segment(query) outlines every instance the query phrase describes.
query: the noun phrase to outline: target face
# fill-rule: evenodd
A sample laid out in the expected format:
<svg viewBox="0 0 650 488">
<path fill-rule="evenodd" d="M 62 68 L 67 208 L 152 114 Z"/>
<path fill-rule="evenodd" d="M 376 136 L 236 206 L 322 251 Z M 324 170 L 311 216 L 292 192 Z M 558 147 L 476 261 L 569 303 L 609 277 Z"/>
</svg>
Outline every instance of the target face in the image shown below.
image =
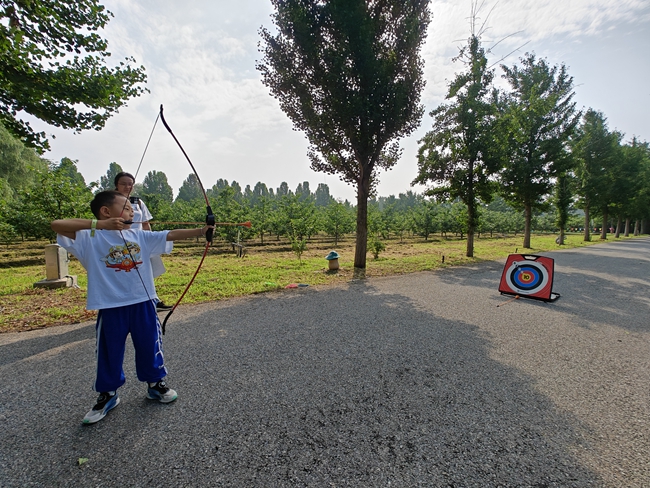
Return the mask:
<svg viewBox="0 0 650 488">
<path fill-rule="evenodd" d="M 540 256 L 510 255 L 505 265 L 499 289 L 502 293 L 518 295 L 545 300 L 549 300 L 551 296 L 553 268 L 553 259 Z"/>
<path fill-rule="evenodd" d="M 506 274 L 506 280 L 509 286 L 520 294 L 533 294 L 543 289 L 548 283 L 548 273 L 544 267 L 535 263 L 531 263 L 514 261 Z"/>
</svg>

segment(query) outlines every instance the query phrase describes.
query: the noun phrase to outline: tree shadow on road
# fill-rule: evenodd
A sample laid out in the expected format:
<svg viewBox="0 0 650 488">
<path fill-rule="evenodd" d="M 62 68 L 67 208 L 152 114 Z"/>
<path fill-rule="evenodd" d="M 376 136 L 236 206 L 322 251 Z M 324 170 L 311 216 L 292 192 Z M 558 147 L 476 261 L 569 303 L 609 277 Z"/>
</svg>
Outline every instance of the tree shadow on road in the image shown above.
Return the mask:
<svg viewBox="0 0 650 488">
<path fill-rule="evenodd" d="M 488 341 L 475 326 L 425 312 L 404 296 L 382 292 L 362 280 L 345 287 L 263 296 L 177 321 L 166 337 L 166 351 L 172 385 L 179 390 L 179 401 L 167 406 L 144 401 L 138 386 L 123 389 L 121 405 L 96 427 L 68 426 L 58 437 L 41 434 L 42 442 L 51 443 L 48 471 L 73 485 L 92 481 L 109 487 L 119 483 L 142 486 L 159 479 L 160 466 L 164 466 L 166 482 L 180 486 L 196 483 L 212 486 L 453 486 L 593 486 L 602 483 L 597 474 L 579 463 L 574 453 L 584 441 L 577 421 L 557 411 L 551 401 L 537 392 L 531 378 L 490 358 Z M 82 451 L 92 461 L 80 469 L 63 456 Z M 38 454 L 26 443 L 20 446 L 21 457 Z M 126 358 L 127 374 L 133 384 L 132 357 Z M 43 481 L 42 471 L 34 470 L 29 481 Z M 54 413 L 47 422 L 61 422 L 61 414 Z M 120 476 L 115 478 L 115 465 L 120 466 Z M 32 428 L 46 428 L 38 422 Z"/>
</svg>

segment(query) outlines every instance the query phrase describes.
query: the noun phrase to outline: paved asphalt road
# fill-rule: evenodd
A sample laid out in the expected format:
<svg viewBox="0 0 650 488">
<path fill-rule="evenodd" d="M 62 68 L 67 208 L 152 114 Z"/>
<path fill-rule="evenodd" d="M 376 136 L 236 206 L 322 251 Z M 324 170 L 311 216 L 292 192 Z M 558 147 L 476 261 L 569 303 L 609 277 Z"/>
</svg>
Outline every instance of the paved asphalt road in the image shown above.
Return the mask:
<svg viewBox="0 0 650 488">
<path fill-rule="evenodd" d="M 555 290 L 563 296 L 554 304 L 522 299 L 510 302 L 497 291 L 504 261 L 387 278 L 362 280 L 335 287 L 312 287 L 182 308 L 175 313 L 164 340 L 170 385 L 179 392 L 179 400 L 166 406 L 145 399 L 145 388 L 135 377 L 132 346 L 126 350 L 127 384 L 120 390 L 122 403 L 97 425 L 83 426 L 80 421 L 97 396 L 93 391 L 94 325 L 80 324 L 26 333 L 0 335 L 0 487 L 48 486 L 329 487 L 522 487 L 573 486 L 650 487 L 650 239 L 639 239 L 547 254 L 555 260 Z"/>
</svg>

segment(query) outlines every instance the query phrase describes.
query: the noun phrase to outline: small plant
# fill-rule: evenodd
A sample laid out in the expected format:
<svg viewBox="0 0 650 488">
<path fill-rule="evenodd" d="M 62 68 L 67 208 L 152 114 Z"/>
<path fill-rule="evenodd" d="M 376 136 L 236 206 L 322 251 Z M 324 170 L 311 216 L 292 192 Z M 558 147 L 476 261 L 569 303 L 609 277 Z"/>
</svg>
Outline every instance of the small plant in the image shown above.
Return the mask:
<svg viewBox="0 0 650 488">
<path fill-rule="evenodd" d="M 373 238 L 370 243 L 370 250 L 372 251 L 374 259 L 377 260 L 379 257 L 380 252 L 384 251 L 386 247 L 384 243 L 378 239 L 377 238 Z"/>
<path fill-rule="evenodd" d="M 302 255 L 306 249 L 307 243 L 306 244 L 306 239 L 293 238 L 292 237 L 291 242 L 292 251 L 296 254 L 299 259 L 299 260 L 302 265 L 301 257 Z"/>
</svg>

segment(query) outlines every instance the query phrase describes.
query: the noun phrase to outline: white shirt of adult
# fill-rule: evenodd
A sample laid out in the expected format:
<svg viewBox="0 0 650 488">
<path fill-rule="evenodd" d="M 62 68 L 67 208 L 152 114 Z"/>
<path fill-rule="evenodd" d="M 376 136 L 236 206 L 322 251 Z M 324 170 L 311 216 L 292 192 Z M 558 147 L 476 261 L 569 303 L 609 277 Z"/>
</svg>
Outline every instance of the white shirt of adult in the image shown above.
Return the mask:
<svg viewBox="0 0 650 488">
<path fill-rule="evenodd" d="M 134 197 L 131 203 L 132 208 L 134 212 L 133 224 L 131 225 L 131 229 L 135 230 L 142 229 L 142 222 L 146 222 L 151 221 L 153 217 L 143 200 L 137 197 Z"/>
</svg>

